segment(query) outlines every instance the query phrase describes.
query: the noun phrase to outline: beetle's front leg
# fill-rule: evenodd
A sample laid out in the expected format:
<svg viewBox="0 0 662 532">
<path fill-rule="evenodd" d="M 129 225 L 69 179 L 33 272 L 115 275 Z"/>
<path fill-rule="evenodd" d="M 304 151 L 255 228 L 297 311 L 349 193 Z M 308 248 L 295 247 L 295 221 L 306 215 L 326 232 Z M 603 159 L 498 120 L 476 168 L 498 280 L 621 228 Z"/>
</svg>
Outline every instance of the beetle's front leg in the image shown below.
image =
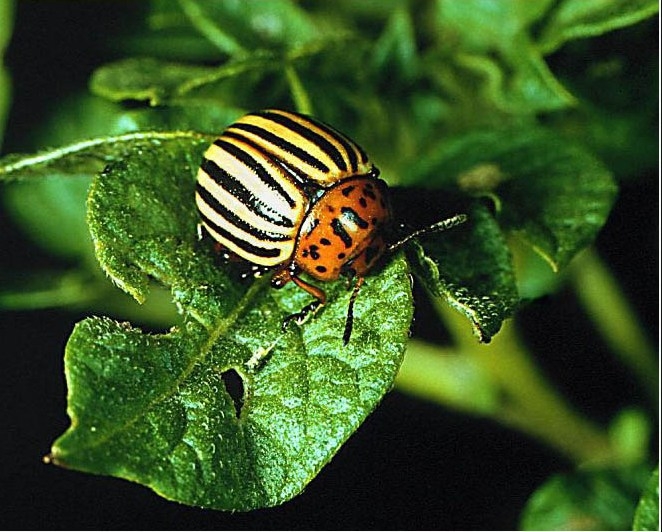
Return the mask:
<svg viewBox="0 0 662 532">
<path fill-rule="evenodd" d="M 317 299 L 309 304 L 304 307 L 301 311 L 289 315 L 283 320 L 282 327 L 283 332 L 285 332 L 290 323 L 293 321 L 298 325 L 302 325 L 306 320 L 308 316 L 312 314 L 320 308 L 324 304 Z"/>
<path fill-rule="evenodd" d="M 284 268 L 273 275 L 272 280 L 272 287 L 279 289 L 291 281 L 314 297 L 316 299 L 304 307 L 298 312 L 287 316 L 284 320 L 282 326 L 284 332 L 287 328 L 289 323 L 293 321 L 299 325 L 303 323 L 309 315 L 315 312 L 326 303 L 326 295 L 323 290 L 299 278 L 292 268 Z"/>
</svg>

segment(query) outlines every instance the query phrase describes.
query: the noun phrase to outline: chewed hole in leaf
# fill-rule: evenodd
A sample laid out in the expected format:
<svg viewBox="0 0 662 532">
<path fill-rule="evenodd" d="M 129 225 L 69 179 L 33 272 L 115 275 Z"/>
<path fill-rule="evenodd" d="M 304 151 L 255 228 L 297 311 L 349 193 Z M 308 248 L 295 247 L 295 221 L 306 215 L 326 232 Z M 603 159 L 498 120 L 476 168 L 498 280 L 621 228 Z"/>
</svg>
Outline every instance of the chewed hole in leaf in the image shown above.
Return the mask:
<svg viewBox="0 0 662 532">
<path fill-rule="evenodd" d="M 244 386 L 242 378 L 236 370 L 231 368 L 223 372 L 221 376 L 225 386 L 226 390 L 232 399 L 235 407 L 236 417 L 240 418 L 244 402 Z"/>
</svg>

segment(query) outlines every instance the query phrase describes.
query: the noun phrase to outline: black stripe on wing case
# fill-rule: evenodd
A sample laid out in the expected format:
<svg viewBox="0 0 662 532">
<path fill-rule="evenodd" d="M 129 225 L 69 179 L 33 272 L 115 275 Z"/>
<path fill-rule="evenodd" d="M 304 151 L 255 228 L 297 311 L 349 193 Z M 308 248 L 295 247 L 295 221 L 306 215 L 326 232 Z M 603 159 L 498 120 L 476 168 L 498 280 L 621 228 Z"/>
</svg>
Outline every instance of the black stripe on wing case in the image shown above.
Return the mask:
<svg viewBox="0 0 662 532">
<path fill-rule="evenodd" d="M 255 114 L 276 123 L 289 129 L 296 134 L 314 144 L 331 159 L 338 169 L 342 171 L 347 171 L 347 165 L 341 153 L 328 139 L 311 129 L 282 114 L 266 111 L 255 113 Z M 312 120 L 307 117 L 301 116 L 315 126 L 323 130 L 326 135 L 333 138 L 342 144 L 342 139 L 331 129 L 322 124 Z M 353 152 L 343 145 L 348 152 Z"/>
<path fill-rule="evenodd" d="M 199 183 L 196 184 L 196 192 L 200 197 L 210 208 L 216 214 L 225 221 L 228 225 L 233 226 L 251 234 L 262 240 L 275 242 L 291 240 L 292 236 L 272 232 L 268 232 L 255 227 L 244 220 L 217 200 L 212 194 Z"/>
<path fill-rule="evenodd" d="M 213 180 L 220 186 L 236 198 L 253 212 L 264 219 L 272 223 L 285 227 L 293 227 L 293 221 L 276 212 L 272 209 L 267 209 L 263 208 L 263 203 L 236 178 L 218 166 L 213 160 L 204 158 L 200 168 Z"/>
<path fill-rule="evenodd" d="M 234 143 L 223 140 L 223 138 L 214 140 L 214 144 L 220 147 L 254 171 L 260 180 L 266 184 L 270 189 L 280 194 L 292 209 L 296 206 L 296 201 L 285 191 L 280 183 L 271 176 L 261 163 Z"/>
<path fill-rule="evenodd" d="M 281 251 L 279 248 L 264 248 L 253 245 L 237 237 L 215 223 L 202 213 L 200 213 L 202 219 L 205 224 L 220 236 L 229 242 L 231 242 L 248 254 L 265 258 L 276 257 L 280 255 Z"/>
<path fill-rule="evenodd" d="M 283 138 L 260 127 L 250 124 L 237 123 L 231 126 L 232 129 L 237 129 L 251 133 L 284 151 L 308 165 L 322 172 L 326 173 L 330 172 L 328 166 L 318 159 L 292 143 Z M 289 161 L 292 164 L 296 164 Z"/>
</svg>

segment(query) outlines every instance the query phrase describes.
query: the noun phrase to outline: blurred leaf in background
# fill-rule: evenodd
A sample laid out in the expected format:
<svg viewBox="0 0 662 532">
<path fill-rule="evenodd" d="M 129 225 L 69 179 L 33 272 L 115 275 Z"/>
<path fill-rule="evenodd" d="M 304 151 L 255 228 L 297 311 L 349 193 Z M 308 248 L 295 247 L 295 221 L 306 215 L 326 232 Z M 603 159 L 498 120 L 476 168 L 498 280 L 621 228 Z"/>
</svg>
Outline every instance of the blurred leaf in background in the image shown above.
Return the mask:
<svg viewBox="0 0 662 532">
<path fill-rule="evenodd" d="M 645 489 L 642 494 L 636 509 L 632 529 L 635 530 L 658 530 L 660 527 L 659 517 L 660 511 L 660 496 L 659 463 L 649 478 Z"/>
<path fill-rule="evenodd" d="M 0 149 L 2 146 L 6 120 L 11 102 L 11 82 L 9 73 L 4 63 L 4 57 L 6 48 L 11 38 L 13 23 L 13 13 L 14 5 L 13 0 L 0 0 Z"/>
<path fill-rule="evenodd" d="M 626 530 L 631 528 L 641 487 L 645 483 L 648 473 L 646 468 L 639 467 L 634 469 L 607 471 L 590 471 L 556 476 L 550 479 L 533 495 L 524 511 L 520 525 L 522 530 Z"/>
</svg>

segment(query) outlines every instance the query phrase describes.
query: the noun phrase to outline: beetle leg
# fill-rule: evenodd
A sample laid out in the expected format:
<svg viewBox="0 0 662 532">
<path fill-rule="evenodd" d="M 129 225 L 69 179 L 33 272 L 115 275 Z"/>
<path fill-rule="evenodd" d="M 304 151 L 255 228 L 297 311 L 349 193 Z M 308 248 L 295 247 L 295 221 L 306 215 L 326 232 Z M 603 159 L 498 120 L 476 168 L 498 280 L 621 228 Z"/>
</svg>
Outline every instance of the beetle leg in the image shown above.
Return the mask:
<svg viewBox="0 0 662 532">
<path fill-rule="evenodd" d="M 283 287 L 292 280 L 292 274 L 288 268 L 284 268 L 276 271 L 273 275 L 271 279 L 271 286 L 276 289 L 279 289 Z"/>
<path fill-rule="evenodd" d="M 353 314 L 354 304 L 357 297 L 360 289 L 363 283 L 364 277 L 358 277 L 350 298 L 344 331 L 343 336 L 343 345 L 347 345 L 350 339 L 353 327 L 353 321 L 354 317 Z"/>
<path fill-rule="evenodd" d="M 304 290 L 317 299 L 318 305 L 324 305 L 326 302 L 326 296 L 325 292 L 321 289 L 315 286 L 304 281 L 297 276 L 292 276 L 292 281 L 298 286 Z"/>
<path fill-rule="evenodd" d="M 293 281 L 298 286 L 313 296 L 315 300 L 307 305 L 300 311 L 290 315 L 285 318 L 282 327 L 284 332 L 291 321 L 295 321 L 299 326 L 303 323 L 308 315 L 316 311 L 326 303 L 326 295 L 323 290 L 315 286 L 304 281 L 287 270 L 283 270 L 286 274 L 282 272 L 278 272 L 274 277 L 279 276 L 279 282 L 281 287 L 285 282 Z M 285 276 L 287 280 L 283 282 Z"/>
<path fill-rule="evenodd" d="M 356 270 L 352 266 L 350 262 L 341 268 L 341 273 L 345 278 L 345 282 L 346 282 L 345 286 L 348 291 L 350 289 L 356 276 Z"/>
</svg>

